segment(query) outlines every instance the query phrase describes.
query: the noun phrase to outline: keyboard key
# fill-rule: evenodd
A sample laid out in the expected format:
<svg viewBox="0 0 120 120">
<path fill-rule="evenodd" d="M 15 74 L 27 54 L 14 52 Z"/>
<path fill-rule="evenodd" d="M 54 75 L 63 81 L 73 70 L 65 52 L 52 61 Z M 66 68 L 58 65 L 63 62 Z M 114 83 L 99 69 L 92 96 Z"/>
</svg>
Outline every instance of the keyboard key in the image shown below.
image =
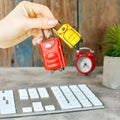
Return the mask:
<svg viewBox="0 0 120 120">
<path fill-rule="evenodd" d="M 33 107 L 33 110 L 36 112 L 44 111 L 44 109 L 41 102 L 34 102 L 32 103 Z"/>
<path fill-rule="evenodd" d="M 42 87 L 37 89 L 39 90 L 38 91 L 41 98 L 49 98 L 49 95 L 46 88 Z"/>
<path fill-rule="evenodd" d="M 29 99 L 28 94 L 26 89 L 20 89 L 18 90 L 19 94 L 20 100 L 28 100 Z"/>
<path fill-rule="evenodd" d="M 55 110 L 55 109 L 54 105 L 48 105 L 46 106 L 45 107 L 46 111 L 51 111 Z"/>
<path fill-rule="evenodd" d="M 76 107 L 81 107 L 80 103 L 78 101 L 75 97 L 72 92 L 68 87 L 69 86 L 60 86 L 61 89 L 65 96 L 68 101 L 68 102 L 72 108 L 76 108 L 74 107 L 78 108 Z"/>
<path fill-rule="evenodd" d="M 91 107 L 92 105 L 85 96 L 80 90 L 77 86 L 78 85 L 71 85 L 69 86 L 72 91 L 76 97 L 82 105 L 84 107 Z"/>
<path fill-rule="evenodd" d="M 32 108 L 30 107 L 23 107 L 22 110 L 23 114 L 24 113 L 32 112 Z"/>
<path fill-rule="evenodd" d="M 70 96 L 65 96 L 63 94 L 59 87 L 51 87 L 52 93 L 53 92 L 57 100 L 58 100 L 58 102 L 61 108 L 63 109 L 70 109 L 70 108 L 74 108 L 77 107 L 78 108 L 78 107 L 81 107 L 81 105 L 76 101 L 75 97 L 73 101 L 72 100 L 70 100 Z M 66 92 L 63 90 L 65 94 L 67 95 Z M 67 92 L 71 92 L 67 89 L 68 90 Z M 68 98 L 67 97 L 68 97 Z M 67 99 L 66 98 L 67 98 Z M 74 103 L 75 102 L 75 103 Z"/>
<path fill-rule="evenodd" d="M 1 105 L 0 103 L 1 107 L 0 105 L 0 111 L 1 115 L 8 114 L 15 114 L 16 112 L 15 105 L 5 104 Z"/>
<path fill-rule="evenodd" d="M 13 91 L 11 90 L 7 90 L 5 91 L 0 91 L 0 114 L 15 114 L 16 113 L 16 109 L 14 99 Z"/>
<path fill-rule="evenodd" d="M 64 96 L 60 90 L 59 87 L 55 86 L 57 87 L 51 87 L 51 89 L 55 96 L 58 102 L 62 109 L 67 109 L 68 107 L 68 103 Z"/>
<path fill-rule="evenodd" d="M 81 90 L 87 97 L 94 106 L 99 106 L 103 105 L 100 101 L 88 87 L 84 84 L 83 85 L 79 85 L 79 87 Z"/>
<path fill-rule="evenodd" d="M 32 88 L 28 89 L 28 94 L 29 92 L 30 99 L 38 99 L 39 97 L 38 93 L 37 92 L 36 88 Z"/>
</svg>

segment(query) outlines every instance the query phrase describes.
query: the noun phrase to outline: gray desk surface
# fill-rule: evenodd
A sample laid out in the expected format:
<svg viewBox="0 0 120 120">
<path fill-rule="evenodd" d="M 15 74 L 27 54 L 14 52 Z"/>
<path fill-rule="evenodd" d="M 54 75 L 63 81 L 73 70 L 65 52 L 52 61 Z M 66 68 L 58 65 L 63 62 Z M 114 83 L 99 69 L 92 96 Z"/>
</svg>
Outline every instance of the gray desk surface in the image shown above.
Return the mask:
<svg viewBox="0 0 120 120">
<path fill-rule="evenodd" d="M 97 96 L 101 99 L 105 106 L 105 108 L 96 110 L 85 111 L 57 114 L 46 115 L 36 116 L 25 117 L 15 118 L 11 118 L 8 120 L 49 120 L 47 119 L 52 120 L 120 120 L 120 90 L 114 90 L 107 88 L 102 85 L 102 67 L 96 67 L 96 68 L 90 75 L 86 76 L 78 74 L 75 68 L 73 67 L 66 67 L 64 71 L 62 72 L 56 71 L 55 73 L 51 74 L 51 73 L 44 70 L 44 68 L 40 67 L 25 67 L 23 68 L 0 68 L 0 89 L 15 89 L 29 87 L 46 86 L 68 84 L 73 84 L 84 83 L 88 85 Z"/>
</svg>

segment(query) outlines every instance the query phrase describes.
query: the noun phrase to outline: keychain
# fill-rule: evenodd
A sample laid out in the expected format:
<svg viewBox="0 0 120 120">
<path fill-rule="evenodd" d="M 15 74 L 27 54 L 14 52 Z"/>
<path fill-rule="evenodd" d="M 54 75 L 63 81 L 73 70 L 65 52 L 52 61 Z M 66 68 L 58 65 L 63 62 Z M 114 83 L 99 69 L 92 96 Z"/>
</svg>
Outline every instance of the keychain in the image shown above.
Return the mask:
<svg viewBox="0 0 120 120">
<path fill-rule="evenodd" d="M 48 70 L 52 71 L 52 72 L 59 69 L 60 71 L 64 70 L 64 68 L 66 65 L 66 59 L 63 54 L 63 51 L 61 43 L 61 39 L 59 37 L 55 37 L 54 34 L 52 27 L 51 29 L 52 35 L 53 36 L 48 39 L 46 38 L 43 29 L 42 31 L 44 39 L 40 44 L 40 49 L 42 56 L 42 57 L 44 64 L 45 69 Z"/>
<path fill-rule="evenodd" d="M 95 55 L 93 50 L 87 47 L 83 47 L 79 49 L 80 50 L 76 52 L 76 57 L 75 66 L 77 70 L 79 73 L 87 75 L 87 74 L 91 73 L 94 69 L 96 65 L 95 59 Z M 82 50 L 87 50 L 90 52 L 85 53 L 84 54 Z"/>
<path fill-rule="evenodd" d="M 59 24 L 62 26 L 57 30 L 56 29 L 56 33 L 70 48 L 74 48 L 75 47 L 77 49 L 79 49 L 79 43 L 82 42 L 81 36 L 80 33 L 79 33 L 72 27 L 68 24 L 62 24 L 59 20 Z"/>
</svg>

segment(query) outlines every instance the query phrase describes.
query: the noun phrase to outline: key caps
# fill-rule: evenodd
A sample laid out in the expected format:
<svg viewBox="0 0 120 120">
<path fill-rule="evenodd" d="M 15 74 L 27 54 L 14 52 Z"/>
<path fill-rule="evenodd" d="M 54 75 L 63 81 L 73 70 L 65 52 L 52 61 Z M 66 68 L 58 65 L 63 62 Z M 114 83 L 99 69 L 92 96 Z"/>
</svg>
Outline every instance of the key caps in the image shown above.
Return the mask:
<svg viewBox="0 0 120 120">
<path fill-rule="evenodd" d="M 85 110 L 89 110 L 93 109 L 104 108 L 103 104 L 102 103 L 89 88 L 87 85 L 83 84 L 78 84 L 80 85 L 74 84 L 76 85 L 69 85 L 53 86 L 48 88 L 44 87 L 33 88 L 19 89 L 15 92 L 15 94 L 13 90 L 0 90 L 0 118 L 24 116 L 29 115 L 44 114 L 53 113 L 57 113 L 71 111 L 76 111 L 81 110 L 79 111 Z"/>
<path fill-rule="evenodd" d="M 0 91 L 0 113 L 4 115 L 5 114 L 15 114 L 16 113 L 16 109 L 14 100 L 13 91 L 11 90 L 5 90 L 7 91 L 2 92 L 4 91 Z"/>
<path fill-rule="evenodd" d="M 68 87 L 69 86 L 60 86 L 61 89 L 63 93 L 67 99 L 69 104 L 70 104 L 71 107 L 76 108 L 74 107 L 78 108 L 76 107 L 81 107 L 80 103 L 78 101 L 75 97 L 72 92 Z"/>
<path fill-rule="evenodd" d="M 23 107 L 22 110 L 23 114 L 24 113 L 32 112 L 32 108 L 30 107 Z"/>
<path fill-rule="evenodd" d="M 101 106 L 102 104 L 98 98 L 93 94 L 95 93 L 91 93 L 93 92 L 84 84 L 83 85 L 79 85 L 79 87 L 82 91 L 84 93 L 94 106 Z"/>
<path fill-rule="evenodd" d="M 31 88 L 27 90 L 29 91 L 28 92 L 31 99 L 38 99 L 39 98 L 36 88 Z"/>
<path fill-rule="evenodd" d="M 49 95 L 46 88 L 42 87 L 37 89 L 39 90 L 38 91 L 41 98 L 49 98 Z"/>
<path fill-rule="evenodd" d="M 59 88 L 60 87 L 51 87 L 51 89 L 55 96 L 58 101 L 58 102 L 62 109 L 68 109 L 77 107 L 81 107 L 82 106 L 75 101 L 75 105 L 73 100 L 72 102 L 71 100 L 69 101 L 66 99 L 62 92 Z M 70 99 L 69 96 L 68 99 Z M 67 96 L 66 95 L 66 97 L 67 97 Z M 77 104 L 77 105 L 76 106 L 76 104 Z"/>
<path fill-rule="evenodd" d="M 20 89 L 18 90 L 19 94 L 20 100 L 28 100 L 29 99 L 28 94 L 26 89 Z"/>
<path fill-rule="evenodd" d="M 58 87 L 57 86 L 55 87 L 51 87 L 51 89 L 55 96 L 58 102 L 62 109 L 67 109 L 68 108 L 68 104 L 67 101 L 62 93 Z"/>
<path fill-rule="evenodd" d="M 33 109 L 35 112 L 44 111 L 44 109 L 41 102 L 33 102 L 32 105 L 33 105 Z"/>
<path fill-rule="evenodd" d="M 78 85 L 71 85 L 69 86 L 72 91 L 75 95 L 79 101 L 83 106 L 84 107 L 91 107 L 92 105 L 85 96 L 80 90 L 77 86 Z"/>
<path fill-rule="evenodd" d="M 46 111 L 51 111 L 55 110 L 55 109 L 54 105 L 48 105 L 46 106 L 45 107 Z"/>
</svg>

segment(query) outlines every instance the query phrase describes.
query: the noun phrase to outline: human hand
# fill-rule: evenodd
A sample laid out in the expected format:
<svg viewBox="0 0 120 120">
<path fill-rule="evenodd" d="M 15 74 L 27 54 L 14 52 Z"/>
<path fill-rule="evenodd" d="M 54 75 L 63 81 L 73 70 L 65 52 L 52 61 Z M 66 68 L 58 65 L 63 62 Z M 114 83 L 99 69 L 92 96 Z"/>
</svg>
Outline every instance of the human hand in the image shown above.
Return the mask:
<svg viewBox="0 0 120 120">
<path fill-rule="evenodd" d="M 36 3 L 32 3 L 27 1 L 24 1 L 20 3 L 15 7 L 15 9 L 10 12 L 5 18 L 0 21 L 0 48 L 6 48 L 11 47 L 21 42 L 28 37 L 32 35 L 37 36 L 34 40 L 33 38 L 33 44 L 35 45 L 40 42 L 43 38 L 42 39 L 42 34 L 41 29 L 45 29 L 44 30 L 46 37 L 48 37 L 50 33 L 49 27 L 50 28 L 51 28 L 55 26 L 58 22 L 54 17 L 52 13 L 51 12 L 48 7 Z"/>
</svg>

